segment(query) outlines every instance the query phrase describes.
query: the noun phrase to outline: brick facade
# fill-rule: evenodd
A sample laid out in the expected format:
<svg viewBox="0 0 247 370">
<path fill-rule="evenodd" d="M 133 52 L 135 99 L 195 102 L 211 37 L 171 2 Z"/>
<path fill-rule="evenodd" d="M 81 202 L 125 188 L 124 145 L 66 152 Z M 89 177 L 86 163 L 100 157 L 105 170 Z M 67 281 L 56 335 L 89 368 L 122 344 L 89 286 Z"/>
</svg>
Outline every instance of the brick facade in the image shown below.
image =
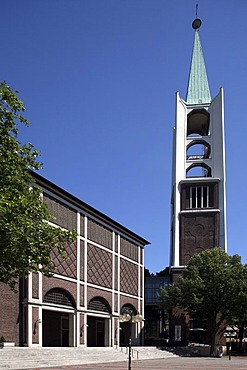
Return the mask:
<svg viewBox="0 0 247 370">
<path fill-rule="evenodd" d="M 50 221 L 55 226 L 60 226 L 67 229 L 75 229 L 79 235 L 73 243 L 65 245 L 67 259 L 62 259 L 55 249 L 52 254 L 55 265 L 52 277 L 47 277 L 37 273 L 30 274 L 27 279 L 20 279 L 21 284 L 18 293 L 12 293 L 6 285 L 0 283 L 0 335 L 20 346 L 84 346 L 88 345 L 99 346 L 112 346 L 116 341 L 120 344 L 120 338 L 117 330 L 120 326 L 119 319 L 121 308 L 125 305 L 133 306 L 136 311 L 143 315 L 143 254 L 144 246 L 149 243 L 137 235 L 35 173 L 35 179 L 41 189 L 44 202 L 48 207 L 53 217 Z M 140 344 L 142 324 L 138 325 L 138 335 L 133 338 L 135 344 Z"/>
<path fill-rule="evenodd" d="M 209 213 L 205 212 L 196 213 L 196 212 L 184 214 L 181 216 L 180 229 L 180 265 L 183 266 L 187 265 L 190 259 L 193 255 L 209 249 L 213 248 L 219 244 L 219 215 L 217 211 Z"/>
<path fill-rule="evenodd" d="M 1 311 L 0 318 L 0 337 L 3 336 L 5 340 L 11 342 L 15 342 L 17 337 L 19 339 L 19 329 L 20 327 L 18 323 L 19 315 L 19 297 L 18 293 L 13 292 L 4 284 L 0 282 L 0 313 Z"/>
</svg>

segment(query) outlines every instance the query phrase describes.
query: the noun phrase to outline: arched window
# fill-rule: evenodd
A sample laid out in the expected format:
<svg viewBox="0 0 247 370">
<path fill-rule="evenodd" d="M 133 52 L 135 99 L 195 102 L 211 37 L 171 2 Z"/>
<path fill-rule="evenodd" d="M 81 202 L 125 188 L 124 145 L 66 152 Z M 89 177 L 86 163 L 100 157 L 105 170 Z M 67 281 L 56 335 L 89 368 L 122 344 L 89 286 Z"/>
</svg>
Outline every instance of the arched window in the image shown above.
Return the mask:
<svg viewBox="0 0 247 370">
<path fill-rule="evenodd" d="M 90 300 L 88 307 L 89 310 L 98 311 L 102 312 L 111 313 L 111 309 L 109 304 L 104 298 L 100 297 L 94 297 L 94 298 Z"/>
<path fill-rule="evenodd" d="M 193 164 L 187 169 L 186 174 L 186 178 L 203 177 L 211 177 L 211 168 L 205 164 Z"/>
<path fill-rule="evenodd" d="M 133 314 L 133 315 L 137 315 L 137 311 L 133 305 L 129 304 L 125 304 L 124 307 L 123 305 L 120 311 L 121 315 L 124 315 L 127 311 L 127 314 L 130 310 Z"/>
<path fill-rule="evenodd" d="M 45 294 L 44 301 L 46 303 L 50 303 L 56 305 L 60 305 L 72 307 L 75 307 L 75 302 L 73 298 L 70 293 L 63 289 L 59 288 L 54 288 L 50 290 Z"/>
</svg>

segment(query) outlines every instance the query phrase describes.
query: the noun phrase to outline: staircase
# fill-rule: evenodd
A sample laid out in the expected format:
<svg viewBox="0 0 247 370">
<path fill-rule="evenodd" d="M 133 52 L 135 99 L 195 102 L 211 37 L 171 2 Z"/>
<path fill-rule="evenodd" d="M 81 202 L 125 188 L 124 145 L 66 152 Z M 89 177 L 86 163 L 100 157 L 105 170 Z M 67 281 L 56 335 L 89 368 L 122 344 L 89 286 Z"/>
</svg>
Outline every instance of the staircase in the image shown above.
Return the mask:
<svg viewBox="0 0 247 370">
<path fill-rule="evenodd" d="M 9 369 L 31 369 L 46 367 L 51 367 L 71 365 L 90 364 L 96 363 L 119 362 L 128 360 L 128 351 L 124 348 L 121 352 L 121 349 L 115 349 L 111 347 L 69 348 L 68 347 L 58 348 L 55 347 L 37 348 L 17 347 L 7 348 L 0 349 L 0 370 Z M 132 354 L 133 354 L 132 359 L 136 360 L 138 355 L 138 360 L 157 358 L 161 358 L 175 356 L 175 355 L 166 351 L 159 350 L 154 347 L 134 347 Z"/>
<path fill-rule="evenodd" d="M 156 359 L 163 358 L 174 357 L 178 357 L 177 355 L 173 353 L 166 350 L 161 349 L 153 346 L 147 347 L 149 346 L 141 347 L 132 347 L 132 358 L 138 360 Z"/>
</svg>

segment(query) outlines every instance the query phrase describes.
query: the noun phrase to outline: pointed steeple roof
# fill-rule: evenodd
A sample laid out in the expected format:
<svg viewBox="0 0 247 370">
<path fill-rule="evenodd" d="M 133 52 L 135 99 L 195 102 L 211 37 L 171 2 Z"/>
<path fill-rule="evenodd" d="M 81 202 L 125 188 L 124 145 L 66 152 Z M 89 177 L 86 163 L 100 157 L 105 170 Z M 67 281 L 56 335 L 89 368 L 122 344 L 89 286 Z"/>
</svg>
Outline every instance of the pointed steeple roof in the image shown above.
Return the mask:
<svg viewBox="0 0 247 370">
<path fill-rule="evenodd" d="M 201 20 L 197 18 L 193 23 L 192 26 L 195 30 L 194 44 L 193 49 L 190 70 L 188 85 L 187 90 L 187 95 L 186 100 L 187 104 L 202 104 L 211 102 L 211 96 L 209 88 L 205 65 L 202 48 L 199 35 L 199 28 L 201 24 Z"/>
</svg>

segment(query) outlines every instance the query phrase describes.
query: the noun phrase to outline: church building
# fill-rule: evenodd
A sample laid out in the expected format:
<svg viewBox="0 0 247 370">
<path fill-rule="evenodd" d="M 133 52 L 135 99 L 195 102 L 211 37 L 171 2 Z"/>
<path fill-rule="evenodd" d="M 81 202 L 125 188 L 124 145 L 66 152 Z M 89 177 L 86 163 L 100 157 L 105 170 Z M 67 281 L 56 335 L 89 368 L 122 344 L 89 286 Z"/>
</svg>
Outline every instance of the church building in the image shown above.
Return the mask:
<svg viewBox="0 0 247 370">
<path fill-rule="evenodd" d="M 60 347 L 111 346 L 128 345 L 130 337 L 133 345 L 139 345 L 143 343 L 144 309 L 144 248 L 149 242 L 115 221 L 36 173 L 32 174 L 36 184 L 40 187 L 41 195 L 53 218 L 50 222 L 55 227 L 61 227 L 68 230 L 75 229 L 78 235 L 74 242 L 65 246 L 67 258 L 63 260 L 55 251 L 52 256 L 56 267 L 49 278 L 39 273 L 30 273 L 27 278 L 20 278 L 17 293 L 12 292 L 7 285 L 0 283 L 0 337 L 3 336 L 7 342 L 11 342 L 17 346 L 40 347 Z M 131 323 L 128 316 L 126 312 L 131 314 Z"/>
</svg>

